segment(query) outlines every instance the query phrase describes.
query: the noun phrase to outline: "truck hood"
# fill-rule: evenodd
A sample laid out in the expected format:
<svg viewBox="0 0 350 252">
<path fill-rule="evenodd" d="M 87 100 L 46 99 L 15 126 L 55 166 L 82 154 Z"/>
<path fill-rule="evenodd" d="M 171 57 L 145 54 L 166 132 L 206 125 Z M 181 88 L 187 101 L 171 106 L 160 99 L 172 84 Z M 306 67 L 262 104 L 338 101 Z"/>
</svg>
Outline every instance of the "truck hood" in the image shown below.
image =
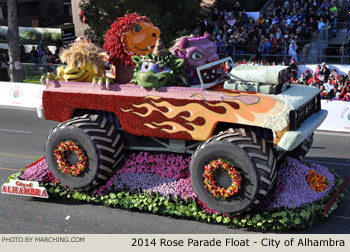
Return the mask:
<svg viewBox="0 0 350 252">
<path fill-rule="evenodd" d="M 318 88 L 306 86 L 298 85 L 291 85 L 291 87 L 284 92 L 280 94 L 276 95 L 270 95 L 276 98 L 276 102 L 280 105 L 276 107 L 281 111 L 271 114 L 269 113 L 263 116 L 263 127 L 272 129 L 274 131 L 281 131 L 285 129 L 289 124 L 289 112 L 298 108 L 306 103 L 312 99 L 320 93 L 320 91 Z"/>
</svg>

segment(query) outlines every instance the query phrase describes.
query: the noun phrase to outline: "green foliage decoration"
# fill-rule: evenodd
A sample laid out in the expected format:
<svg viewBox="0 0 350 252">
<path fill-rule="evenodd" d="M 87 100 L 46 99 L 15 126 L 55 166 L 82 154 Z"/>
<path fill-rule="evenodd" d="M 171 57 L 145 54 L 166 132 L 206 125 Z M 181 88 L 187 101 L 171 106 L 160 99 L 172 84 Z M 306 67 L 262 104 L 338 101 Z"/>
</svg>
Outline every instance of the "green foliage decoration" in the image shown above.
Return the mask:
<svg viewBox="0 0 350 252">
<path fill-rule="evenodd" d="M 142 66 L 143 62 L 155 62 L 160 65 L 166 67 L 170 69 L 171 78 L 168 82 L 167 85 L 179 86 L 187 86 L 188 82 L 187 75 L 183 66 L 183 59 L 178 59 L 173 55 L 169 52 L 168 51 L 163 55 L 158 55 L 158 56 L 151 53 L 149 53 L 143 57 L 142 56 L 142 60 L 139 56 L 135 56 L 141 60 L 137 61 L 136 66 L 134 72 L 136 73 L 140 71 Z M 139 84 L 136 77 L 135 73 L 134 76 L 133 80 L 134 84 Z M 180 60 L 181 61 L 182 61 L 181 67 L 178 66 Z"/>
<path fill-rule="evenodd" d="M 218 214 L 212 214 L 207 212 L 196 202 L 177 199 L 179 198 L 166 198 L 156 193 L 149 194 L 143 193 L 132 193 L 128 191 L 108 192 L 110 193 L 101 196 L 92 194 L 85 192 L 81 192 L 67 188 L 57 182 L 53 183 L 40 183 L 40 186 L 44 186 L 47 190 L 51 200 L 60 197 L 68 200 L 72 200 L 94 204 L 102 204 L 108 207 L 131 209 L 163 215 L 172 215 L 181 217 L 194 219 L 200 222 L 210 223 L 223 224 L 231 228 L 254 228 L 258 230 L 266 230 L 278 232 L 284 232 L 292 230 L 302 230 L 310 228 L 314 226 L 326 218 L 336 209 L 340 201 L 339 197 L 326 215 L 324 215 L 324 208 L 331 196 L 339 187 L 343 181 L 341 177 L 332 171 L 336 178 L 336 182 L 334 187 L 327 196 L 320 200 L 310 204 L 306 204 L 299 208 L 287 209 L 276 209 L 272 211 L 259 212 L 251 211 L 238 216 L 230 216 Z M 17 179 L 21 174 L 21 172 L 12 175 L 7 179 Z M 340 197 L 345 196 L 342 193 Z"/>
</svg>

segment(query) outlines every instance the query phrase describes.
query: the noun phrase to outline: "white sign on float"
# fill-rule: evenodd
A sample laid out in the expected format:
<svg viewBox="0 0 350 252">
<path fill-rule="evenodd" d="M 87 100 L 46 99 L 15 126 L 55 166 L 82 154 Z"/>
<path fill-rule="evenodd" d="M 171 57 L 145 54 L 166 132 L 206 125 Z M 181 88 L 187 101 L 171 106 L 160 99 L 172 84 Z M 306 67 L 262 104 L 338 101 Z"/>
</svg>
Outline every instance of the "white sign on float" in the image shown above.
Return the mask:
<svg viewBox="0 0 350 252">
<path fill-rule="evenodd" d="M 1 188 L 1 193 L 6 194 L 10 194 L 14 195 L 25 196 L 43 198 L 49 198 L 45 187 L 40 187 L 38 182 L 37 181 L 33 181 L 15 180 L 11 179 L 9 183 L 4 183 Z"/>
</svg>

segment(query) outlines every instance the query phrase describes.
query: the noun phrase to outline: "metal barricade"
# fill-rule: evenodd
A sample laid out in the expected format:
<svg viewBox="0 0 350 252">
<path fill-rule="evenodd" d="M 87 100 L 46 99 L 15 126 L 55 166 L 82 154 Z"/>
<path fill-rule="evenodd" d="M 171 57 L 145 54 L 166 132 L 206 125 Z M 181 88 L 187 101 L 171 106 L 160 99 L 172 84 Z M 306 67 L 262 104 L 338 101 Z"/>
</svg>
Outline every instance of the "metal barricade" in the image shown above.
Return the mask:
<svg viewBox="0 0 350 252">
<path fill-rule="evenodd" d="M 55 71 L 56 69 L 59 65 L 55 64 L 41 64 L 25 63 L 21 63 L 22 73 L 23 78 L 23 82 L 34 83 L 40 83 L 40 79 L 42 75 L 46 73 Z"/>
</svg>

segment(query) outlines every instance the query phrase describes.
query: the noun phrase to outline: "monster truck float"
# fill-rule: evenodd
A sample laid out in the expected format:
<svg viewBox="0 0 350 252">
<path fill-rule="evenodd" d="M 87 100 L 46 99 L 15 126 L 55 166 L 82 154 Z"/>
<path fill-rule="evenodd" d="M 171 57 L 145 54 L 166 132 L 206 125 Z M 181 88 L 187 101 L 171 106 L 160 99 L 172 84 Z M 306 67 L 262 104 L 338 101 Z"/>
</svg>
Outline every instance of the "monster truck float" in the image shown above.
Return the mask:
<svg viewBox="0 0 350 252">
<path fill-rule="evenodd" d="M 59 67 L 56 72 L 43 75 L 40 82 L 47 85 L 43 93 L 42 107 L 38 108 L 39 117 L 60 122 L 49 134 L 45 146 L 46 155 L 20 172 L 9 176 L 10 181 L 2 186 L 1 193 L 41 197 L 56 196 L 120 207 L 194 218 L 200 221 L 222 223 L 236 227 L 252 227 L 260 229 L 285 230 L 309 228 L 337 208 L 338 198 L 349 179 L 344 180 L 324 166 L 299 162 L 309 150 L 313 140 L 313 133 L 327 116 L 327 112 L 321 109 L 319 89 L 289 83 L 290 67 L 278 66 L 265 67 L 244 65 L 230 69 L 234 66 L 231 57 L 220 59 L 216 52 L 216 44 L 207 36 L 185 36 L 176 40 L 172 48 L 166 50 L 159 37 L 161 32 L 146 17 L 133 13 L 117 18 L 105 35 L 104 51 L 82 36 L 59 54 L 64 65 Z M 108 73 L 104 67 L 107 61 L 111 69 Z"/>
<path fill-rule="evenodd" d="M 321 110 L 319 90 L 311 87 L 287 84 L 289 67 L 273 66 L 274 67 L 244 66 L 233 68 L 228 74 L 226 80 L 207 83 L 203 81 L 208 71 L 231 59 L 224 59 L 201 66 L 197 69 L 201 85 L 188 87 L 166 86 L 155 88 L 144 88 L 138 85 L 120 84 L 111 85 L 109 89 L 96 87 L 89 83 L 77 82 L 51 81 L 43 93 L 43 107 L 45 119 L 63 122 L 50 132 L 46 144 L 46 157 L 50 170 L 61 184 L 77 190 L 89 190 L 104 184 L 122 164 L 125 150 L 161 151 L 192 154 L 190 166 L 190 177 L 193 188 L 200 200 L 210 208 L 220 213 L 239 214 L 248 210 L 261 201 L 271 188 L 277 171 L 276 164 L 285 154 L 300 159 L 304 157 L 312 143 L 313 133 L 326 117 L 327 111 Z M 65 157 L 57 156 L 57 147 L 64 143 L 60 148 Z M 77 150 L 85 152 L 83 160 Z M 211 160 L 220 160 L 214 164 Z"/>
<path fill-rule="evenodd" d="M 45 146 L 47 164 L 54 176 L 63 185 L 79 191 L 90 191 L 104 185 L 124 162 L 124 151 L 131 150 L 192 154 L 190 165 L 190 180 L 194 191 L 205 205 L 218 213 L 231 214 L 240 214 L 251 209 L 261 201 L 273 186 L 277 171 L 277 162 L 287 155 L 302 160 L 312 144 L 313 133 L 326 117 L 327 111 L 321 110 L 320 91 L 316 88 L 288 84 L 289 68 L 280 66 L 267 67 L 253 66 L 236 67 L 224 74 L 223 66 L 227 61 L 232 65 L 232 58 L 219 59 L 215 44 L 206 37 L 187 36 L 179 38 L 168 52 L 159 39 L 160 31 L 146 18 L 133 13 L 117 20 L 106 34 L 104 47 L 111 67 L 111 76 L 117 83 L 111 84 L 102 68 L 102 60 L 97 48 L 84 39 L 61 53 L 66 66 L 59 68 L 57 80 L 49 81 L 43 93 L 43 105 L 40 109 L 45 119 L 62 122 L 50 132 Z"/>
<path fill-rule="evenodd" d="M 62 61 L 67 64 L 58 69 L 56 76 L 51 73 L 42 78 L 47 84 L 43 94 L 43 106 L 37 110 L 45 119 L 62 122 L 50 131 L 45 148 L 45 163 L 54 177 L 51 181 L 59 180 L 60 185 L 79 194 L 78 198 L 96 199 L 94 195 L 116 184 L 115 191 L 124 189 L 117 177 L 122 177 L 128 166 L 140 164 L 149 160 L 149 167 L 144 165 L 130 169 L 156 172 L 175 180 L 191 187 L 183 186 L 181 199 L 197 200 L 209 213 L 228 215 L 243 216 L 247 211 L 265 207 L 266 198 L 277 197 L 273 190 L 294 181 L 284 181 L 278 171 L 283 159 L 294 167 L 305 166 L 299 178 L 307 187 L 304 191 L 311 195 L 312 201 L 289 200 L 285 205 L 273 205 L 277 208 L 298 206 L 318 200 L 336 189 L 334 176 L 326 169 L 294 163 L 295 158 L 301 160 L 309 150 L 313 140 L 313 133 L 327 116 L 327 112 L 321 109 L 320 91 L 312 87 L 289 84 L 290 67 L 278 66 L 265 67 L 244 65 L 228 70 L 223 67 L 233 64 L 231 57 L 220 59 L 216 52 L 216 45 L 208 37 L 186 36 L 179 38 L 171 49 L 166 50 L 159 37 L 161 32 L 146 19 L 134 13 L 117 19 L 106 34 L 104 49 L 111 69 L 107 76 L 103 68 L 101 50 L 84 39 L 72 45 L 61 53 Z M 164 160 L 174 158 L 165 155 L 160 158 L 143 152 L 176 153 L 191 157 L 178 162 L 179 167 L 174 170 L 163 165 L 177 166 Z M 287 226 L 284 212 L 280 221 L 266 217 L 273 222 L 262 223 L 258 214 L 254 225 L 264 227 L 271 225 L 276 229 Z M 146 206 L 141 196 L 141 204 L 136 198 L 132 205 L 141 209 L 146 208 L 156 212 L 157 207 L 152 205 Z M 198 213 L 190 207 L 183 214 L 197 218 L 208 219 L 204 213 Z M 311 217 L 302 210 L 298 215 L 305 219 L 304 227 Z M 128 151 L 142 151 L 136 156 L 123 157 Z M 292 217 L 291 227 L 300 224 L 300 219 Z M 33 179 L 30 171 L 21 175 L 23 179 Z M 66 194 L 65 189 L 56 188 L 51 191 Z M 114 193 L 106 204 L 116 201 Z M 33 166 L 43 166 L 41 159 Z M 334 199 L 324 208 L 329 210 Z M 316 171 L 325 171 L 322 176 Z M 167 213 L 179 211 L 163 210 Z M 244 227 L 243 218 L 239 225 Z M 225 223 L 231 222 L 225 217 Z M 135 190 L 142 190 L 136 185 Z M 167 172 L 159 171 L 160 167 Z"/>
</svg>

